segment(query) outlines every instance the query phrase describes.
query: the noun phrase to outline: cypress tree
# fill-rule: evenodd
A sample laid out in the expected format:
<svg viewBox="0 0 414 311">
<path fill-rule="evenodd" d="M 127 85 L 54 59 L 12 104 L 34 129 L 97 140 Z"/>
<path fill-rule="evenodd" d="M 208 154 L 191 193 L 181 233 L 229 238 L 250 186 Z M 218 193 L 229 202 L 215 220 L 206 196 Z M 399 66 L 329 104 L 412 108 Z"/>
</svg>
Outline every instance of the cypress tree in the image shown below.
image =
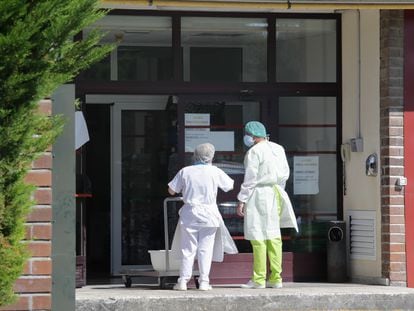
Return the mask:
<svg viewBox="0 0 414 311">
<path fill-rule="evenodd" d="M 60 132 L 64 124 L 63 118 L 58 116 L 50 117 L 38 113 L 38 101 L 51 95 L 57 87 L 72 80 L 78 73 L 101 59 L 113 49 L 114 45 L 99 45 L 103 34 L 97 30 L 93 31 L 84 40 L 73 40 L 83 29 L 104 16 L 108 12 L 98 8 L 98 0 L 8 0 L 0 2 L 0 306 L 12 303 L 16 297 L 13 291 L 13 286 L 16 280 L 21 274 L 29 254 L 24 243 L 24 222 L 33 203 L 31 197 L 34 186 L 25 184 L 24 179 L 33 160 L 48 148 Z"/>
</svg>

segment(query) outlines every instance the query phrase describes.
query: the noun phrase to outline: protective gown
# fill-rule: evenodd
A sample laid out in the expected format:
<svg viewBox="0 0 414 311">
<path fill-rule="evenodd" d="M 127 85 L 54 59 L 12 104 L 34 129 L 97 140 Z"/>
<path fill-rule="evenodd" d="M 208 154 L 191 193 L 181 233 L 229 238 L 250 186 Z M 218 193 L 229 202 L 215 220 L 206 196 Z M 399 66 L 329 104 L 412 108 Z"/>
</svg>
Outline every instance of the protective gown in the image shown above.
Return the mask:
<svg viewBox="0 0 414 311">
<path fill-rule="evenodd" d="M 244 235 L 246 240 L 269 240 L 281 236 L 280 228 L 294 228 L 298 231 L 296 219 L 291 202 L 284 188 L 289 175 L 289 167 L 283 147 L 275 143 L 268 141 L 263 141 L 254 145 L 247 151 L 244 162 L 246 170 L 243 184 L 237 197 L 239 201 L 244 202 L 245 206 Z M 280 203 L 280 219 L 274 216 L 279 214 L 277 201 L 279 197 Z"/>
<path fill-rule="evenodd" d="M 215 238 L 212 261 L 223 261 L 224 253 L 234 254 L 238 252 L 236 246 L 225 225 L 216 203 L 217 189 L 220 188 L 224 191 L 230 191 L 233 187 L 233 180 L 228 177 L 222 170 L 212 165 L 194 165 L 183 168 L 169 184 L 169 187 L 178 193 L 182 191 L 184 204 L 179 212 L 180 218 L 174 236 L 171 249 L 172 257 L 178 259 L 182 258 L 181 245 L 181 233 L 180 226 L 193 227 L 214 227 L 218 228 Z M 186 183 L 189 179 L 193 182 L 190 184 Z M 192 176 L 191 180 L 188 176 Z"/>
</svg>

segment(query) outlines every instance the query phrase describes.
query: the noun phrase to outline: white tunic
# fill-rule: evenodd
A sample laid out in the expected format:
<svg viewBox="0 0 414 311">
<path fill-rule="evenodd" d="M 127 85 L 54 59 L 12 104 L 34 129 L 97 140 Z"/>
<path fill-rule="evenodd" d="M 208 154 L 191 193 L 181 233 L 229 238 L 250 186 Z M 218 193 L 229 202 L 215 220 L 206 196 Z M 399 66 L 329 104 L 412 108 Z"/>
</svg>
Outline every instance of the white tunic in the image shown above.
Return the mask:
<svg viewBox="0 0 414 311">
<path fill-rule="evenodd" d="M 248 240 L 264 240 L 276 238 L 281 236 L 280 228 L 289 227 L 297 228 L 296 220 L 292 206 L 288 196 L 284 189 L 287 180 L 290 172 L 284 149 L 283 147 L 275 143 L 267 141 L 261 141 L 253 146 L 247 151 L 244 162 L 245 169 L 246 169 L 243 183 L 240 191 L 237 197 L 239 201 L 245 202 L 244 236 Z M 279 218 L 277 197 L 281 199 L 281 214 Z"/>
<path fill-rule="evenodd" d="M 220 223 L 221 215 L 218 209 L 216 200 L 218 188 L 226 192 L 232 189 L 234 181 L 220 169 L 211 165 L 193 165 L 185 167 L 179 171 L 173 179 L 168 185 L 175 193 L 182 193 L 184 204 L 180 211 L 180 223 L 186 226 L 219 227 Z"/>
<path fill-rule="evenodd" d="M 174 237 L 172 245 L 172 254 L 173 258 L 181 258 L 180 245 L 181 238 L 179 226 L 183 225 L 189 227 L 218 227 L 213 252 L 213 261 L 222 261 L 224 252 L 233 254 L 237 253 L 237 249 L 225 225 L 216 203 L 218 187 L 226 192 L 233 189 L 234 181 L 226 174 L 221 169 L 211 165 L 194 165 L 185 167 L 179 171 L 172 181 L 168 185 L 175 193 L 182 193 L 184 204 L 179 213 L 180 217 Z"/>
</svg>

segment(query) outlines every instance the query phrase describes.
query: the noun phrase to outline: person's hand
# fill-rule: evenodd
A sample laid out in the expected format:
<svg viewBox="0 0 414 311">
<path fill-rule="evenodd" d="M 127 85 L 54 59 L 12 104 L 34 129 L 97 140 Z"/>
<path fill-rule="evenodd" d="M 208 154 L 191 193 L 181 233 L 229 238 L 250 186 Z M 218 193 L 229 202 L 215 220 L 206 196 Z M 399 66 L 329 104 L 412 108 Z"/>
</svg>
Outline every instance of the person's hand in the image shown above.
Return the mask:
<svg viewBox="0 0 414 311">
<path fill-rule="evenodd" d="M 243 217 L 244 215 L 244 204 L 243 202 L 239 202 L 237 206 L 237 210 L 236 212 L 238 216 Z"/>
</svg>

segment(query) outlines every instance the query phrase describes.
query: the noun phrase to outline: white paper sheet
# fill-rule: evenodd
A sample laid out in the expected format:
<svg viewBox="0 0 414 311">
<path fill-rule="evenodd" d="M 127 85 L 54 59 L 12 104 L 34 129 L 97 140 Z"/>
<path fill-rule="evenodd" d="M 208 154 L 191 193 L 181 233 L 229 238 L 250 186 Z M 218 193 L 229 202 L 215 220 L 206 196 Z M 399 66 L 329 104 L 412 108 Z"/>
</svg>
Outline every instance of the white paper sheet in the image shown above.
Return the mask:
<svg viewBox="0 0 414 311">
<path fill-rule="evenodd" d="M 185 126 L 210 126 L 210 114 L 206 113 L 185 113 Z"/>
<path fill-rule="evenodd" d="M 234 151 L 234 131 L 201 131 L 197 129 L 185 129 L 185 152 L 193 152 L 196 146 L 203 143 L 210 143 L 214 145 L 216 151 Z"/>
<path fill-rule="evenodd" d="M 294 156 L 294 195 L 298 195 L 309 194 L 313 195 L 319 193 L 319 157 L 315 156 Z"/>
</svg>

